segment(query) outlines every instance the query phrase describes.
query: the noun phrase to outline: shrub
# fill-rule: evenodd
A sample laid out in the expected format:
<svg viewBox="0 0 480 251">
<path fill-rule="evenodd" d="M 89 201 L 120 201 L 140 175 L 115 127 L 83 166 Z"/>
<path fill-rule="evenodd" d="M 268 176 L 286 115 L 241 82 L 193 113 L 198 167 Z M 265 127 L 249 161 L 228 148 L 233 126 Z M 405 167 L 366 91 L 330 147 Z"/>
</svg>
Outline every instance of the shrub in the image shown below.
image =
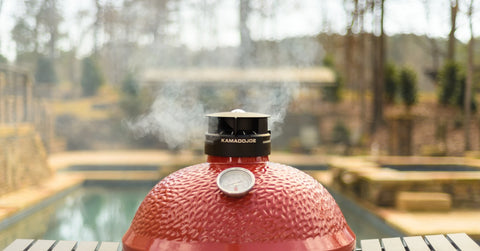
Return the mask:
<svg viewBox="0 0 480 251">
<path fill-rule="evenodd" d="M 8 59 L 7 58 L 0 54 L 0 63 L 8 63 Z"/>
<path fill-rule="evenodd" d="M 459 82 L 456 87 L 455 90 L 452 100 L 452 104 L 462 109 L 463 109 L 465 100 L 466 84 L 466 77 L 467 76 L 464 75 L 460 76 Z M 471 102 L 470 104 L 471 110 L 475 112 L 477 107 L 474 93 L 474 88 L 470 91 L 472 92 L 471 97 Z"/>
<path fill-rule="evenodd" d="M 400 74 L 400 92 L 402 100 L 405 105 L 408 109 L 417 102 L 417 79 L 415 71 L 409 68 L 404 67 L 401 71 Z"/>
<path fill-rule="evenodd" d="M 385 67 L 385 100 L 387 104 L 393 104 L 395 101 L 397 91 L 398 87 L 398 81 L 397 70 L 394 64 L 392 63 L 388 63 Z"/>
<path fill-rule="evenodd" d="M 349 130 L 342 121 L 337 121 L 333 129 L 332 136 L 332 142 L 335 144 L 341 144 L 350 145 L 350 132 Z"/>
<path fill-rule="evenodd" d="M 144 112 L 148 99 L 145 98 L 145 95 L 141 95 L 139 87 L 136 79 L 133 73 L 128 73 L 122 83 L 122 93 L 121 98 L 119 104 L 122 111 L 124 115 L 130 118 L 133 118 L 138 116 Z"/>
<path fill-rule="evenodd" d="M 81 85 L 84 96 L 92 96 L 96 94 L 99 88 L 103 83 L 103 77 L 101 73 L 100 68 L 97 64 L 93 57 L 88 57 L 83 59 L 82 64 L 82 68 Z"/>
<path fill-rule="evenodd" d="M 40 56 L 37 61 L 35 76 L 36 83 L 43 84 L 56 84 L 58 81 L 56 73 L 54 68 L 54 64 L 51 59 L 44 57 L 45 56 Z"/>
<path fill-rule="evenodd" d="M 444 65 L 440 71 L 439 76 L 440 91 L 439 94 L 439 102 L 444 105 L 448 105 L 452 103 L 455 92 L 456 87 L 460 84 L 462 76 L 460 65 L 458 63 L 451 61 L 447 61 Z"/>
<path fill-rule="evenodd" d="M 452 105 L 461 108 L 464 106 L 465 93 L 466 85 L 466 77 L 465 73 L 462 68 L 458 63 L 449 61 L 443 67 L 440 72 L 439 77 L 440 88 L 439 103 L 446 105 Z M 473 91 L 472 89 L 471 106 L 472 110 L 476 112 L 476 101 L 474 98 Z"/>
<path fill-rule="evenodd" d="M 135 96 L 137 95 L 139 91 L 138 82 L 133 73 L 128 73 L 122 82 L 122 92 L 127 95 Z"/>
<path fill-rule="evenodd" d="M 339 72 L 335 69 L 334 65 L 333 58 L 329 56 L 325 56 L 324 61 L 324 66 L 329 68 L 333 71 L 334 71 L 335 76 L 335 80 L 332 86 L 326 86 L 322 88 L 322 94 L 323 98 L 322 98 L 324 101 L 336 103 L 341 101 L 341 92 L 343 85 L 343 79 Z"/>
</svg>

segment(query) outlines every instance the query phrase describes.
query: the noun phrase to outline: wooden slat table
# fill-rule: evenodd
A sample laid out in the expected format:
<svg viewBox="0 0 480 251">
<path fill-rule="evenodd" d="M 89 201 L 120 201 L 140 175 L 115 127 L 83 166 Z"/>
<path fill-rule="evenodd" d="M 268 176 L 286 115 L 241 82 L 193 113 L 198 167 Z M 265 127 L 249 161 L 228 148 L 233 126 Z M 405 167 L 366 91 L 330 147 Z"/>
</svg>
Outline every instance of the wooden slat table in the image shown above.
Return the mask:
<svg viewBox="0 0 480 251">
<path fill-rule="evenodd" d="M 424 237 L 419 236 L 391 238 L 362 240 L 360 242 L 361 247 L 356 249 L 356 251 L 480 251 L 480 246 L 467 235 L 463 233 L 458 234 L 436 235 L 428 235 Z M 98 242 L 94 241 L 88 242 L 43 240 L 25 239 L 17 239 L 4 249 L 4 251 L 92 251 L 121 251 L 121 244 L 118 242 Z"/>
<path fill-rule="evenodd" d="M 480 246 L 467 235 L 463 233 L 457 233 L 459 234 L 436 235 L 428 235 L 424 237 L 419 236 L 407 237 L 391 238 L 364 240 L 360 241 L 361 247 L 356 249 L 356 251 L 480 251 Z"/>
<path fill-rule="evenodd" d="M 22 239 L 17 239 L 4 249 L 4 251 L 65 251 L 122 251 L 120 242 L 107 242 L 85 241 L 64 241 L 44 240 Z"/>
</svg>

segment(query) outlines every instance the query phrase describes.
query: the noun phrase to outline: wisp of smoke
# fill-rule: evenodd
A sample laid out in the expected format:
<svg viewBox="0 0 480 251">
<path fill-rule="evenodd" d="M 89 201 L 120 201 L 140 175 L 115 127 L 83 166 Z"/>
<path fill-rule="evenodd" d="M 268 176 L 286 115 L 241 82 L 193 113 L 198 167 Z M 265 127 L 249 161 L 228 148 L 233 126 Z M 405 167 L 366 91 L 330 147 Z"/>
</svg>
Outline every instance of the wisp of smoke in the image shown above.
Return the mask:
<svg viewBox="0 0 480 251">
<path fill-rule="evenodd" d="M 160 140 L 165 142 L 169 148 L 180 148 L 186 145 L 190 140 L 194 140 L 204 133 L 204 129 L 202 121 L 205 115 L 205 111 L 203 105 L 192 98 L 193 88 L 181 83 L 170 83 L 164 85 L 158 92 L 154 101 L 148 113 L 142 115 L 134 121 L 127 122 L 128 127 L 134 132 L 137 137 L 142 137 L 148 135 L 154 135 Z"/>
<path fill-rule="evenodd" d="M 203 140 L 206 129 L 206 120 L 205 115 L 209 113 L 227 111 L 239 108 L 249 112 L 257 112 L 271 115 L 269 122 L 269 127 L 272 132 L 272 138 L 281 134 L 280 126 L 286 115 L 289 104 L 299 84 L 290 82 L 273 84 L 243 84 L 233 88 L 234 94 L 234 99 L 225 98 L 225 92 L 232 92 L 232 88 L 226 89 L 219 88 L 203 90 L 194 84 L 174 82 L 164 84 L 158 91 L 155 100 L 151 106 L 149 112 L 140 116 L 136 120 L 127 122 L 127 126 L 132 130 L 137 137 L 142 137 L 148 135 L 154 135 L 160 140 L 165 142 L 169 148 L 182 148 Z"/>
<path fill-rule="evenodd" d="M 271 115 L 269 119 L 269 127 L 272 133 L 272 138 L 278 137 L 282 133 L 281 126 L 287 113 L 288 107 L 291 101 L 299 87 L 299 82 L 285 82 L 277 84 L 267 84 L 260 87 L 252 88 L 249 97 L 246 101 L 243 109 L 247 111 L 257 112 Z"/>
</svg>

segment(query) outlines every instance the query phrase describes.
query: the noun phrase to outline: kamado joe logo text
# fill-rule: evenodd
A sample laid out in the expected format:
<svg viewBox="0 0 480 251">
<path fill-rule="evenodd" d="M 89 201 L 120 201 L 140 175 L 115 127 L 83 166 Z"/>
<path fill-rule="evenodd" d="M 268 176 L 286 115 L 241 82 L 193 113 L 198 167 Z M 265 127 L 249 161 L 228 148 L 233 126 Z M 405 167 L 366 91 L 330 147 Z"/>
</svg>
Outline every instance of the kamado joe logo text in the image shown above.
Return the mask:
<svg viewBox="0 0 480 251">
<path fill-rule="evenodd" d="M 256 143 L 256 139 L 238 139 L 226 138 L 222 138 L 221 141 L 221 143 L 243 143 L 241 144 L 246 143 Z"/>
</svg>

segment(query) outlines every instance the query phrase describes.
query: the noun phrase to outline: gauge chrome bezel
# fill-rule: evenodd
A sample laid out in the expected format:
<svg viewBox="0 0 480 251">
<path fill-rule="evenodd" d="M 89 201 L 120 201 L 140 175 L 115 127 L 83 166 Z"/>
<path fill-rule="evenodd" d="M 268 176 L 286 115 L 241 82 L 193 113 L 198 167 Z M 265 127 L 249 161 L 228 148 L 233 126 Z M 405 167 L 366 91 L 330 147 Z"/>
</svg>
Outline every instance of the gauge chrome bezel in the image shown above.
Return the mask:
<svg viewBox="0 0 480 251">
<path fill-rule="evenodd" d="M 216 182 L 219 189 L 225 194 L 231 197 L 241 197 L 246 195 L 252 189 L 255 184 L 255 178 L 253 173 L 247 169 L 240 167 L 231 167 L 221 172 L 217 177 L 217 178 Z M 244 173 L 247 174 L 248 179 L 250 184 L 245 188 L 237 191 L 234 191 L 228 188 L 223 184 L 224 178 L 230 174 L 231 176 L 233 171 L 239 171 Z"/>
</svg>

